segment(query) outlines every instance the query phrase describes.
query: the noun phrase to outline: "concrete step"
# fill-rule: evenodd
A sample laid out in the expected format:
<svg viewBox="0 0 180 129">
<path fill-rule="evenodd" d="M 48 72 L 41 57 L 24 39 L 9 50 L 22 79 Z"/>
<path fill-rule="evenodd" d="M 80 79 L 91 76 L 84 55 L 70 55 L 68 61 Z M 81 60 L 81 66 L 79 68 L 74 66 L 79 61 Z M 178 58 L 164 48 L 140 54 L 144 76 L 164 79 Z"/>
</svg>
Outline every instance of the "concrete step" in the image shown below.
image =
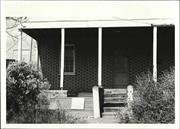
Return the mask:
<svg viewBox="0 0 180 129">
<path fill-rule="evenodd" d="M 120 110 L 122 108 L 118 107 L 104 107 L 104 112 L 115 112 Z"/>
<path fill-rule="evenodd" d="M 102 115 L 102 117 L 111 116 L 115 116 L 116 114 L 116 112 L 103 112 Z"/>
<path fill-rule="evenodd" d="M 127 106 L 127 103 L 107 103 L 103 104 L 103 107 L 123 107 Z"/>
<path fill-rule="evenodd" d="M 104 94 L 117 94 L 115 93 L 122 94 L 127 94 L 127 89 L 104 89 Z"/>
<path fill-rule="evenodd" d="M 126 96 L 122 95 L 124 96 L 120 96 L 110 97 L 104 97 L 104 101 L 107 100 L 124 100 L 125 99 L 126 101 L 127 97 L 128 96 Z"/>
<path fill-rule="evenodd" d="M 121 110 L 127 108 L 125 107 L 104 107 L 104 112 L 117 112 Z"/>
<path fill-rule="evenodd" d="M 127 94 L 115 93 L 111 94 L 111 93 L 107 94 L 104 94 L 104 97 L 121 97 L 122 96 L 127 97 Z"/>
<path fill-rule="evenodd" d="M 114 104 L 127 103 L 127 100 L 125 99 L 121 99 L 123 100 L 104 100 L 104 104 L 110 103 L 108 104 Z"/>
</svg>

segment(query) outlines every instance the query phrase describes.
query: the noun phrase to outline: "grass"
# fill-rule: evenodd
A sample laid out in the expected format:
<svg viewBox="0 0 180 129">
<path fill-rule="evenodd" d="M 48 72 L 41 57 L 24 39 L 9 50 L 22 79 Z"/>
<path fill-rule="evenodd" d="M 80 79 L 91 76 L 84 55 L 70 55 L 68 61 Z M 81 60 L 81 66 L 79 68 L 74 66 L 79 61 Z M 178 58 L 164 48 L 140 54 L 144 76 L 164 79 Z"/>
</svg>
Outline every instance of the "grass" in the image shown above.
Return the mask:
<svg viewBox="0 0 180 129">
<path fill-rule="evenodd" d="M 76 122 L 80 119 L 75 117 L 74 117 L 64 109 L 51 110 L 47 109 L 36 109 L 34 110 L 27 110 L 22 112 L 22 113 L 15 116 L 14 119 L 10 119 L 12 120 L 7 122 L 10 123 L 37 123 L 41 124 L 42 122 L 42 124 L 57 123 L 63 124 L 68 123 L 78 123 Z"/>
</svg>

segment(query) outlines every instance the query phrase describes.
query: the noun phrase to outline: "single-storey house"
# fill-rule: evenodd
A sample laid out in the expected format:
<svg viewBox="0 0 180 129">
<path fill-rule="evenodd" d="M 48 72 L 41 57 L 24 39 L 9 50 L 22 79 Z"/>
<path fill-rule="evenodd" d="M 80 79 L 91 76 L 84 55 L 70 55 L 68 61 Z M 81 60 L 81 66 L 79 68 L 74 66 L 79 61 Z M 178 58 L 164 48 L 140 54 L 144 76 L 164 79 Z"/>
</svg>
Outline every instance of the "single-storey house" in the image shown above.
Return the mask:
<svg viewBox="0 0 180 129">
<path fill-rule="evenodd" d="M 170 12 L 166 6 L 159 6 L 153 5 L 151 10 L 150 6 L 141 6 L 140 3 L 137 9 L 134 2 L 134 5 L 116 4 L 109 5 L 107 2 L 103 7 L 100 2 L 97 6 L 93 4 L 86 7 L 87 4 L 78 6 L 77 4 L 73 6 L 60 4 L 59 5 L 49 6 L 48 11 L 43 10 L 49 14 L 54 8 L 60 12 L 59 17 L 51 18 L 33 18 L 29 17 L 27 22 L 22 24 L 20 28 L 21 34 L 25 33 L 36 40 L 38 51 L 37 61 L 40 61 L 42 73 L 44 78 L 47 78 L 51 85 L 50 91 L 54 91 L 58 93 L 63 93 L 64 97 L 68 98 L 75 97 L 80 97 L 87 98 L 87 106 L 85 101 L 85 109 L 91 107 L 89 103 L 92 105 L 92 112 L 94 112 L 94 117 L 99 117 L 102 110 L 98 104 L 101 99 L 98 88 L 103 88 L 105 93 L 122 93 L 129 85 L 134 86 L 137 75 L 143 72 L 150 71 L 153 73 L 154 80 L 157 81 L 160 74 L 165 70 L 175 65 L 175 25 L 173 17 L 169 17 Z M 20 37 L 18 48 L 18 60 L 21 61 L 22 57 L 22 38 Z M 35 3 L 33 6 L 37 13 L 39 8 Z M 28 6 L 23 8 L 28 10 Z M 106 102 L 104 98 L 103 103 Z M 77 7 L 83 7 L 82 9 Z M 96 94 L 96 90 L 99 92 Z"/>
<path fill-rule="evenodd" d="M 65 21 L 50 21 L 44 22 L 40 21 L 24 23 L 23 27 L 21 28 L 22 32 L 27 34 L 37 41 L 38 49 L 38 53 L 41 65 L 42 72 L 44 77 L 47 78 L 52 85 L 51 89 L 56 90 L 63 89 L 73 93 L 84 92 L 91 92 L 94 85 L 101 85 L 105 88 L 125 88 L 129 84 L 133 85 L 138 74 L 145 71 L 158 72 L 159 75 L 161 71 L 169 68 L 174 65 L 174 31 L 175 27 L 171 24 L 167 25 L 161 24 L 158 25 L 154 24 L 149 24 L 137 23 L 133 20 L 129 21 L 120 20 L 104 21 Z"/>
<path fill-rule="evenodd" d="M 92 88 L 95 86 L 101 86 L 105 89 L 126 89 L 128 85 L 134 85 L 136 78 L 136 76 L 142 72 L 151 71 L 153 74 L 155 80 L 157 80 L 157 76 L 161 74 L 162 71 L 170 68 L 175 65 L 174 54 L 175 26 L 172 24 L 163 24 L 157 20 L 148 20 L 149 24 L 145 23 L 148 19 L 144 20 L 123 19 L 97 20 L 79 20 L 75 21 L 35 21 L 24 23 L 20 33 L 25 33 L 27 34 L 37 41 L 38 49 L 38 60 L 40 60 L 42 73 L 45 78 L 47 78 L 51 85 L 50 90 L 68 91 L 68 97 L 72 97 L 75 93 L 77 95 L 83 92 L 87 93 L 92 93 Z M 19 48 L 19 60 L 21 60 L 21 55 L 22 43 L 20 39 Z M 87 97 L 86 94 L 82 97 Z"/>
</svg>

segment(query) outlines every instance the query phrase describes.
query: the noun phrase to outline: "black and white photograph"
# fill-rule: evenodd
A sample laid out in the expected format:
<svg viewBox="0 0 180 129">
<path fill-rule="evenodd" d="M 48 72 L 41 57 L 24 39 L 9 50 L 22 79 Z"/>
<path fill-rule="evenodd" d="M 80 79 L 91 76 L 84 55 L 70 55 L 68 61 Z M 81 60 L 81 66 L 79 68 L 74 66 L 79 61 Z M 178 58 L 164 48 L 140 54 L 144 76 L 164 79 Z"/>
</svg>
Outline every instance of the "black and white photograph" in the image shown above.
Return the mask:
<svg viewBox="0 0 180 129">
<path fill-rule="evenodd" d="M 3 129 L 10 128 L 105 128 L 174 128 L 179 128 L 179 1 L 2 1 L 1 18 L 1 125 Z"/>
</svg>

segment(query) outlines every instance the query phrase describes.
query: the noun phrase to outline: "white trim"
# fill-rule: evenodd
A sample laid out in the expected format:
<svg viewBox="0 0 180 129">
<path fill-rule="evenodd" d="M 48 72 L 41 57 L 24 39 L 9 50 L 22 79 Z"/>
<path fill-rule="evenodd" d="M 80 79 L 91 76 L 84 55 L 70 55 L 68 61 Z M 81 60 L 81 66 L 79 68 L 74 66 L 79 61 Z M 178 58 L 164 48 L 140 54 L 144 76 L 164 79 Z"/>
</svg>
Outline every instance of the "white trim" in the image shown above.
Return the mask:
<svg viewBox="0 0 180 129">
<path fill-rule="evenodd" d="M 61 28 L 61 61 L 60 74 L 60 88 L 62 89 L 63 88 L 64 74 L 64 60 L 65 46 L 65 29 L 63 28 Z"/>
<path fill-rule="evenodd" d="M 98 86 L 102 86 L 102 27 L 99 27 L 98 30 Z"/>
<path fill-rule="evenodd" d="M 76 74 L 75 65 L 76 61 L 74 60 L 76 60 L 75 55 L 75 44 L 65 44 L 65 49 L 67 45 L 68 46 L 73 46 L 73 72 L 64 72 L 64 75 L 75 75 Z"/>
<path fill-rule="evenodd" d="M 157 81 L 157 26 L 154 26 L 153 29 L 153 78 L 156 83 Z"/>
<path fill-rule="evenodd" d="M 22 61 L 22 30 L 20 30 L 20 36 L 18 38 L 18 60 L 19 62 Z"/>
<path fill-rule="evenodd" d="M 53 21 L 39 22 L 35 22 L 23 23 L 23 29 L 35 29 L 39 28 L 37 29 L 44 28 L 63 28 L 61 27 L 66 28 L 89 28 L 106 27 L 144 27 L 151 26 L 151 24 L 150 23 L 146 24 L 148 23 L 143 23 L 135 21 L 130 21 L 125 20 L 121 21 L 84 21 L 72 22 L 68 21 L 70 22 Z"/>
</svg>

